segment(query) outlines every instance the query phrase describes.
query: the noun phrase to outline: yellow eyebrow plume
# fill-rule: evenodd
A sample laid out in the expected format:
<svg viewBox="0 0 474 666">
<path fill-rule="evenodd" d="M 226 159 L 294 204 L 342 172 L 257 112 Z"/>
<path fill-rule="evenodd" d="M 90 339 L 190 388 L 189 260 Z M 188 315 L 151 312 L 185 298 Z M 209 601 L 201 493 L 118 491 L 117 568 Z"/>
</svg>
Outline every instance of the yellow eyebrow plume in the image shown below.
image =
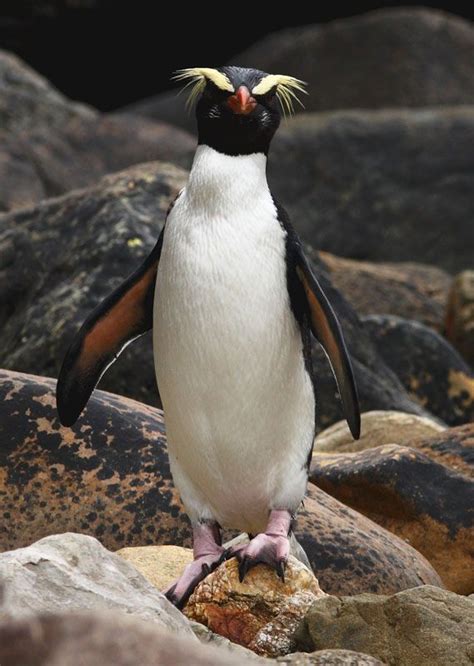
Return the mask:
<svg viewBox="0 0 474 666">
<path fill-rule="evenodd" d="M 187 107 L 192 107 L 200 93 L 204 90 L 207 80 L 211 81 L 221 90 L 230 92 L 234 92 L 234 88 L 227 76 L 223 73 L 213 68 L 195 67 L 178 70 L 172 78 L 177 81 L 182 81 L 187 82 L 183 89 L 192 86 L 187 102 Z"/>
<path fill-rule="evenodd" d="M 304 108 L 303 104 L 297 95 L 296 92 L 307 94 L 305 87 L 306 83 L 293 77 L 284 75 L 266 75 L 252 90 L 252 94 L 259 95 L 263 95 L 267 93 L 271 90 L 276 87 L 276 94 L 279 100 L 285 115 L 292 115 L 294 112 L 294 101 Z"/>
</svg>

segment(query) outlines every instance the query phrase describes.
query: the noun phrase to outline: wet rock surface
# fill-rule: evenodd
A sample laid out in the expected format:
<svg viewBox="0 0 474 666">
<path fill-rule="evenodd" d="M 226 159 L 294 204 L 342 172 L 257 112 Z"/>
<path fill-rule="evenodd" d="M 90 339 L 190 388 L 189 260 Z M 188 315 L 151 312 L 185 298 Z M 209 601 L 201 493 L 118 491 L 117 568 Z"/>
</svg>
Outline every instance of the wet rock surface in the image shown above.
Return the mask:
<svg viewBox="0 0 474 666">
<path fill-rule="evenodd" d="M 473 562 L 472 544 L 474 539 L 474 481 L 429 458 L 419 451 L 411 448 L 390 444 L 354 453 L 313 455 L 310 477 L 313 482 L 345 504 L 352 507 L 407 542 L 425 556 L 439 574 L 447 588 L 466 595 L 474 591 Z"/>
</svg>

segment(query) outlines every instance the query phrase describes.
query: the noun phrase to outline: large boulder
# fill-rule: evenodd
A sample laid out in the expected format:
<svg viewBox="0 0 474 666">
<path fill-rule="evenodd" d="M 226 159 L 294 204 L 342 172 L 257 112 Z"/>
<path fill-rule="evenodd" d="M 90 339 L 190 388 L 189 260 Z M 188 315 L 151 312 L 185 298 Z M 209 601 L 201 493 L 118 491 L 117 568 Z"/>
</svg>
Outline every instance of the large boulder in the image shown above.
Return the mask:
<svg viewBox="0 0 474 666">
<path fill-rule="evenodd" d="M 474 184 L 474 108 L 468 106 L 453 108 L 434 108 L 423 110 L 343 111 L 331 113 L 301 114 L 282 125 L 273 143 L 269 159 L 269 176 L 274 192 L 288 210 L 296 228 L 315 248 L 359 260 L 421 262 L 434 265 L 454 273 L 472 266 L 471 230 L 474 206 L 471 194 Z"/>
<path fill-rule="evenodd" d="M 362 318 L 365 327 L 381 356 L 397 375 L 410 395 L 433 414 L 451 426 L 460 425 L 474 420 L 474 373 L 454 348 L 438 333 L 418 322 L 387 315 L 373 315 Z"/>
<path fill-rule="evenodd" d="M 30 209 L 0 215 L 0 323 L 2 327 L 2 346 L 0 350 L 0 367 L 57 377 L 62 359 L 76 332 L 91 310 L 141 263 L 155 244 L 169 204 L 186 180 L 186 173 L 176 167 L 162 163 L 149 163 L 103 178 L 96 186 L 46 201 Z M 397 377 L 384 363 L 360 325 L 357 314 L 332 284 L 319 257 L 314 255 L 313 265 L 338 313 L 354 361 L 362 409 L 394 409 L 422 414 L 423 408 L 410 399 Z M 103 378 L 100 387 L 152 404 L 158 404 L 150 337 L 146 336 L 128 347 Z M 333 375 L 325 354 L 316 342 L 314 352 L 318 381 L 318 430 L 342 418 Z"/>
<path fill-rule="evenodd" d="M 254 659 L 248 659 L 243 653 L 234 656 L 229 651 L 201 645 L 190 637 L 167 631 L 141 619 L 114 611 L 73 612 L 54 612 L 21 619 L 0 621 L 0 663 L 4 666 L 88 666 L 167 666 L 187 666 L 191 664 L 195 666 L 238 666 L 256 663 Z"/>
<path fill-rule="evenodd" d="M 313 111 L 354 108 L 411 107 L 474 103 L 474 77 L 472 71 L 472 61 L 474 57 L 474 30 L 469 22 L 456 16 L 430 9 L 414 8 L 390 8 L 323 24 L 291 28 L 267 36 L 242 53 L 232 58 L 232 64 L 259 68 L 270 73 L 290 74 L 308 82 L 309 96 L 303 100 L 307 109 Z M 185 112 L 181 101 L 173 91 L 131 105 L 130 110 L 158 119 L 176 123 L 185 127 L 192 127 L 192 121 Z M 217 63 L 205 63 L 212 67 Z"/>
<path fill-rule="evenodd" d="M 446 315 L 445 328 L 445 334 L 448 339 L 459 351 L 470 365 L 474 367 L 474 270 L 466 270 L 459 274 L 454 281 L 450 291 Z"/>
<path fill-rule="evenodd" d="M 13 55 L 0 51 L 0 116 L 3 120 L 0 135 L 0 211 L 29 206 L 47 197 L 56 196 L 76 188 L 92 185 L 105 174 L 145 161 L 162 160 L 189 167 L 195 145 L 193 137 L 175 127 L 134 116 L 101 114 L 85 105 L 73 103 L 62 95 L 48 82 Z"/>
<path fill-rule="evenodd" d="M 151 623 L 189 637 L 194 637 L 189 624 L 178 610 L 131 565 L 106 549 L 94 538 L 81 534 L 66 533 L 47 537 L 25 548 L 0 553 L 0 578 L 2 586 L 2 595 L 0 603 L 0 616 L 14 618 L 37 613 L 70 611 L 115 609 L 146 619 Z"/>
<path fill-rule="evenodd" d="M 467 666 L 474 661 L 474 601 L 447 591 L 429 585 L 401 592 L 392 596 L 365 594 L 344 598 L 327 597 L 316 601 L 306 616 L 299 637 L 299 646 L 307 651 L 335 648 L 365 652 L 388 664 L 400 666 L 429 666 L 451 664 Z"/>
<path fill-rule="evenodd" d="M 0 549 L 16 548 L 57 531 L 80 531 L 98 538 L 110 549 L 151 544 L 191 545 L 190 525 L 172 482 L 166 450 L 162 411 L 97 390 L 91 399 L 85 412 L 71 429 L 59 425 L 54 398 L 55 381 L 4 371 L 0 376 L 0 422 L 3 428 L 0 452 L 0 494 L 5 524 L 0 543 Z M 313 566 L 328 592 L 349 594 L 369 589 L 390 592 L 423 583 L 441 584 L 440 579 L 421 555 L 381 528 L 320 490 L 313 487 L 298 518 L 297 535 L 304 545 Z M 155 552 L 147 552 L 145 573 L 153 571 L 152 581 L 162 586 L 158 568 L 171 577 L 172 565 Z M 187 558 L 178 557 L 183 567 Z M 139 558 L 144 563 L 144 550 Z"/>
<path fill-rule="evenodd" d="M 360 316 L 378 314 L 388 314 L 416 320 L 439 331 L 443 330 L 445 323 L 445 316 L 449 292 L 453 279 L 447 272 L 437 267 L 415 263 L 391 263 L 359 261 L 336 256 L 326 252 L 319 252 L 320 259 L 327 268 L 331 281 Z"/>
<path fill-rule="evenodd" d="M 434 567 L 447 587 L 456 592 L 467 594 L 474 592 L 474 575 L 472 556 L 472 545 L 474 538 L 474 481 L 412 448 L 388 444 L 383 446 L 354 453 L 322 454 L 313 456 L 310 474 L 311 481 L 345 504 L 350 506 L 397 535 L 423 554 Z"/>
<path fill-rule="evenodd" d="M 430 458 L 448 467 L 454 471 L 470 478 L 474 480 L 474 422 L 459 427 L 447 429 L 439 433 L 413 440 L 410 445 L 423 453 Z"/>
<path fill-rule="evenodd" d="M 4 523 L 0 538 L 0 551 L 28 545 L 32 541 L 57 532 L 82 532 L 98 538 L 107 548 L 116 549 L 124 546 L 167 543 L 191 545 L 190 525 L 171 480 L 162 412 L 137 402 L 96 390 L 85 411 L 73 428 L 61 427 L 56 410 L 54 380 L 0 371 L 0 422 L 2 426 L 2 445 L 0 449 L 0 493 Z"/>
<path fill-rule="evenodd" d="M 426 437 L 446 431 L 447 427 L 432 419 L 402 412 L 390 411 L 372 411 L 361 414 L 361 435 L 359 440 L 354 440 L 350 432 L 346 421 L 341 421 L 324 430 L 315 438 L 314 447 L 314 456 L 323 453 L 345 453 L 365 450 L 387 444 L 395 443 L 401 445 L 410 445 L 414 439 Z"/>
</svg>

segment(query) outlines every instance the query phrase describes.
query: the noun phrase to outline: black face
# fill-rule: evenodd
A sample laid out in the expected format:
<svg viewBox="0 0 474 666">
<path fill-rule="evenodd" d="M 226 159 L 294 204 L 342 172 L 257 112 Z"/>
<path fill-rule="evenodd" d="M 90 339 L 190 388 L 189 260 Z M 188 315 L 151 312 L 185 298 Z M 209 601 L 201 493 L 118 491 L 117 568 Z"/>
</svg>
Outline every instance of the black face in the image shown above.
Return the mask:
<svg viewBox="0 0 474 666">
<path fill-rule="evenodd" d="M 198 142 L 209 146 L 225 154 L 238 155 L 262 152 L 267 154 L 271 140 L 280 123 L 281 115 L 275 88 L 263 95 L 253 95 L 252 91 L 266 74 L 257 70 L 230 66 L 218 69 L 226 75 L 234 88 L 234 92 L 224 91 L 211 81 L 206 81 L 206 86 L 197 104 L 196 113 L 198 128 Z"/>
</svg>

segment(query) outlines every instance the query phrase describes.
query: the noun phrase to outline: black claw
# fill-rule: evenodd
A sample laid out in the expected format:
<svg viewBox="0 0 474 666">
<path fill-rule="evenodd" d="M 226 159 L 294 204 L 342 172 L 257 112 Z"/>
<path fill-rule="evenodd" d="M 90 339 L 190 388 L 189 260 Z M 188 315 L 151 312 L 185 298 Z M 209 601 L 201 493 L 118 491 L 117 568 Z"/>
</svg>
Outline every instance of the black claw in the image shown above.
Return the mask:
<svg viewBox="0 0 474 666">
<path fill-rule="evenodd" d="M 284 560 L 280 560 L 276 563 L 275 568 L 276 572 L 278 576 L 279 576 L 283 583 L 285 583 L 285 564 Z"/>
<path fill-rule="evenodd" d="M 240 560 L 239 565 L 239 580 L 242 584 L 246 575 L 251 567 L 251 563 L 250 559 L 244 556 L 244 558 Z"/>
</svg>

